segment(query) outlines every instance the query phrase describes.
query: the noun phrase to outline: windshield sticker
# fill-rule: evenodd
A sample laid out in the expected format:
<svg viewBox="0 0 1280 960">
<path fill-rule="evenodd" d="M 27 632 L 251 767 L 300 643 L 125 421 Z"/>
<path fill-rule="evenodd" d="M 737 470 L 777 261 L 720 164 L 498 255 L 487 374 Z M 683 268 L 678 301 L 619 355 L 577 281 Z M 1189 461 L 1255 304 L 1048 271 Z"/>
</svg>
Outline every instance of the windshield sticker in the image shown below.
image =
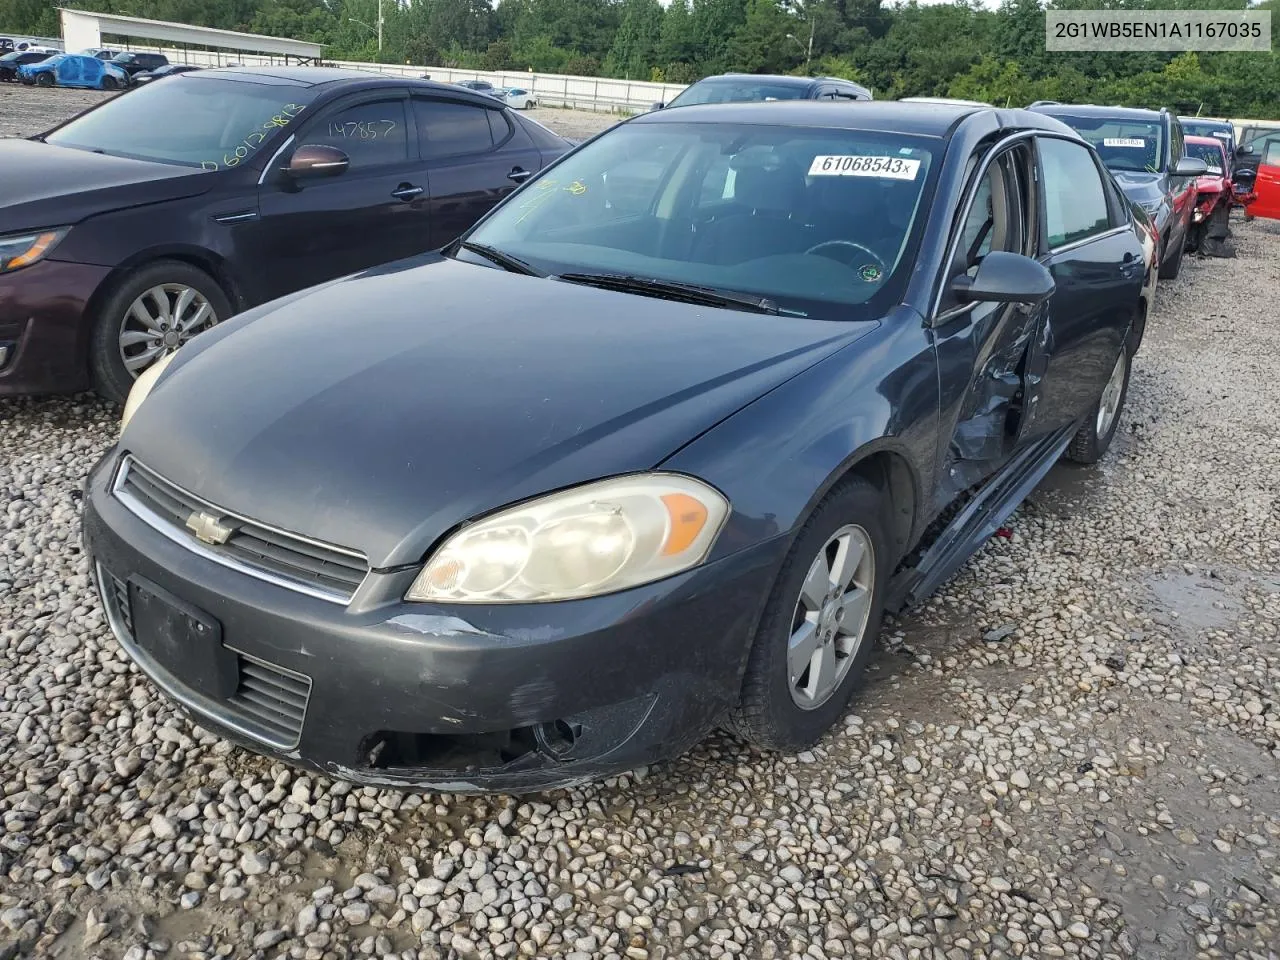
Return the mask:
<svg viewBox="0 0 1280 960">
<path fill-rule="evenodd" d="M 270 132 L 286 126 L 304 109 L 303 105 L 289 103 L 282 106 L 278 113 L 262 124 L 261 128 L 250 133 L 239 143 L 222 156 L 221 162 L 214 160 L 201 161 L 201 169 L 208 171 L 233 168 L 248 157 L 266 139 Z"/>
<path fill-rule="evenodd" d="M 921 164 L 920 160 L 900 157 L 841 155 L 821 155 L 815 157 L 808 172 L 808 176 L 856 176 L 906 180 L 916 180 Z"/>
<path fill-rule="evenodd" d="M 1221 174 L 1222 170 L 1221 166 L 1216 165 L 1212 164 L 1207 164 L 1207 169 L 1210 173 L 1217 174 Z"/>
<path fill-rule="evenodd" d="M 1146 140 L 1139 138 L 1104 138 L 1103 145 L 1109 147 L 1146 148 Z"/>
<path fill-rule="evenodd" d="M 868 264 L 859 268 L 858 273 L 862 280 L 868 283 L 874 283 L 880 280 L 882 273 L 881 269 L 877 266 L 872 264 Z"/>
</svg>

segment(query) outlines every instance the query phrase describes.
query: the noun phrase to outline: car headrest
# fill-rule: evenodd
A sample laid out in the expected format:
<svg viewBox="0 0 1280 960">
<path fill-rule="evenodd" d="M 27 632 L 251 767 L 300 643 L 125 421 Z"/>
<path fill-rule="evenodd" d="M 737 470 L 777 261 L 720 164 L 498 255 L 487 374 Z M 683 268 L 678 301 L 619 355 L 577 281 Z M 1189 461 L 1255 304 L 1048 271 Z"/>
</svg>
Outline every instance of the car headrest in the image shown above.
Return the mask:
<svg viewBox="0 0 1280 960">
<path fill-rule="evenodd" d="M 799 211 L 805 195 L 805 180 L 802 171 L 791 162 L 775 156 L 766 156 L 735 166 L 734 197 L 735 201 L 758 212 L 794 213 Z"/>
</svg>

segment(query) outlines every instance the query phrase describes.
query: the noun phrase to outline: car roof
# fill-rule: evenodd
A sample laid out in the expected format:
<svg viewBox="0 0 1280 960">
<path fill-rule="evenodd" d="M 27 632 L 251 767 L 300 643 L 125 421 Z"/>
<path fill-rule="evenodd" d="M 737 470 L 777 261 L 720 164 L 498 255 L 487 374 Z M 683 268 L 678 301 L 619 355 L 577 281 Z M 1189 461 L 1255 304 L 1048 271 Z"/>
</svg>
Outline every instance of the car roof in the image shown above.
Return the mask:
<svg viewBox="0 0 1280 960">
<path fill-rule="evenodd" d="M 855 105 L 816 100 L 812 101 L 775 101 L 692 105 L 671 111 L 656 111 L 634 117 L 629 123 L 670 123 L 693 122 L 759 124 L 853 130 L 891 131 L 911 135 L 947 137 L 960 122 L 972 115 L 990 114 L 998 127 L 1043 129 L 1079 139 L 1078 134 L 1058 120 L 1022 109 L 1004 109 L 948 103 L 905 103 L 897 101 L 863 101 Z"/>
<path fill-rule="evenodd" d="M 1143 108 L 1086 104 L 1047 104 L 1029 108 L 1049 116 L 1062 115 L 1096 118 L 1110 118 L 1140 120 L 1160 120 L 1162 111 Z"/>
<path fill-rule="evenodd" d="M 766 82 L 779 85 L 808 86 L 820 80 L 826 80 L 827 78 L 764 74 L 727 73 L 705 77 L 696 83 L 708 83 L 722 81 L 732 81 L 736 82 L 749 81 Z"/>
<path fill-rule="evenodd" d="M 454 97 L 468 95 L 468 88 L 455 84 L 405 77 L 393 76 L 372 71 L 327 67 L 285 66 L 262 66 L 260 67 L 204 68 L 197 70 L 200 79 L 210 78 L 281 85 L 312 87 L 335 83 L 364 81 L 372 85 L 395 85 L 442 92 Z"/>
</svg>

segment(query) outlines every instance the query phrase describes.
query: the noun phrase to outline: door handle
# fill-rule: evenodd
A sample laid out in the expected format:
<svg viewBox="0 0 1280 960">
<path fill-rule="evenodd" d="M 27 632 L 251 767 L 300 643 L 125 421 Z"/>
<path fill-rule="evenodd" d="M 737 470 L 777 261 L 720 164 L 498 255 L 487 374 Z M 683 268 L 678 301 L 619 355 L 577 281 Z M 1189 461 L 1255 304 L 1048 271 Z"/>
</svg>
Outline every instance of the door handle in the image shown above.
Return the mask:
<svg viewBox="0 0 1280 960">
<path fill-rule="evenodd" d="M 508 179 L 520 183 L 532 176 L 532 172 L 523 169 L 519 167 L 514 167 L 508 175 Z"/>
<path fill-rule="evenodd" d="M 396 190 L 392 191 L 391 196 L 403 201 L 409 201 L 423 193 L 425 188 L 406 183 L 402 183 Z"/>
</svg>

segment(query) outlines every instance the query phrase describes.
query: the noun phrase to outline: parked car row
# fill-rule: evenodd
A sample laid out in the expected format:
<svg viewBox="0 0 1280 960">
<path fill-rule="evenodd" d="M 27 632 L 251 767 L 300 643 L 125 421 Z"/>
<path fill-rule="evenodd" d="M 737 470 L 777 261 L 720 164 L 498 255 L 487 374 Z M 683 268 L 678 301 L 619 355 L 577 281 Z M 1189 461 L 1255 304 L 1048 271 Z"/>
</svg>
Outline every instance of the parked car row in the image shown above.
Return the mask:
<svg viewBox="0 0 1280 960">
<path fill-rule="evenodd" d="M 169 73 L 190 71 L 198 68 L 169 65 L 168 58 L 160 54 L 122 52 L 106 48 L 94 48 L 75 53 L 35 48 L 22 51 L 16 51 L 0 57 L 0 80 L 17 81 L 30 85 L 116 90 L 126 88 Z"/>
</svg>

